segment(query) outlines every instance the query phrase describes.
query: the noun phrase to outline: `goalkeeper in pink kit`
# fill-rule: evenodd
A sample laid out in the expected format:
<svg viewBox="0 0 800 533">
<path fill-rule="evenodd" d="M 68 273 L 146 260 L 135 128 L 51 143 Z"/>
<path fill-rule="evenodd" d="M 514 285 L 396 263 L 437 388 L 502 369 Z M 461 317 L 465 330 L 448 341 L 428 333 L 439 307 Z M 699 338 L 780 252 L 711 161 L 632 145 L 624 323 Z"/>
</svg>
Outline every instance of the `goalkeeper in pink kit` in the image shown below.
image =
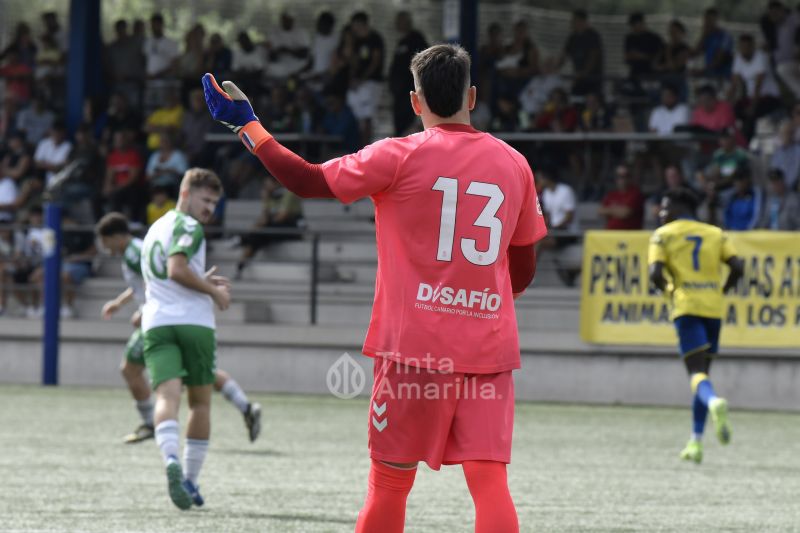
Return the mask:
<svg viewBox="0 0 800 533">
<path fill-rule="evenodd" d="M 286 188 L 304 198 L 336 198 L 346 204 L 367 196 L 374 201 L 378 263 L 373 312 L 362 353 L 374 358 L 374 385 L 369 412 L 369 447 L 372 461 L 365 504 L 358 515 L 356 533 L 396 533 L 404 530 L 406 502 L 420 460 L 436 470 L 443 464 L 461 464 L 476 508 L 476 533 L 519 532 L 517 514 L 507 485 L 506 464 L 510 462 L 514 409 L 513 370 L 520 367 L 519 343 L 513 299 L 531 283 L 535 270 L 534 244 L 547 234 L 530 168 L 525 158 L 503 142 L 470 126 L 470 111 L 475 105 L 476 89 L 469 84 L 470 58 L 458 45 L 437 45 L 416 54 L 411 65 L 416 87 L 410 94 L 411 105 L 426 129 L 421 133 L 378 141 L 356 153 L 319 164 L 310 164 L 278 143 L 259 122 L 244 94 L 232 82 L 223 82 L 224 92 L 209 73 L 202 79 L 211 116 L 231 128 Z"/>
</svg>

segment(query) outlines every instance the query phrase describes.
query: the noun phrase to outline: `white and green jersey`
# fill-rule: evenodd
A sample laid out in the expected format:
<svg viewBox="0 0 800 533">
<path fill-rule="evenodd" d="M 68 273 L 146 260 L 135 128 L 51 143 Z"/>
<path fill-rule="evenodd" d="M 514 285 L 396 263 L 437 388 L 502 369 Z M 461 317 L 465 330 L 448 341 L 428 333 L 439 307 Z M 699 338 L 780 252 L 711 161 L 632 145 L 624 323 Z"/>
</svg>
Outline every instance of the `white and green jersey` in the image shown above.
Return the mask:
<svg viewBox="0 0 800 533">
<path fill-rule="evenodd" d="M 206 245 L 202 225 L 189 215 L 173 209 L 160 218 L 151 226 L 144 239 L 141 266 L 146 288 L 146 302 L 142 310 L 142 330 L 147 331 L 156 327 L 171 325 L 193 325 L 215 328 L 213 301 L 210 296 L 187 288 L 167 278 L 167 258 L 173 255 L 183 254 L 187 257 L 190 269 L 202 278 L 205 274 Z"/>
<path fill-rule="evenodd" d="M 128 287 L 133 290 L 134 299 L 140 307 L 145 303 L 145 289 L 141 266 L 141 253 L 143 241 L 138 238 L 132 238 L 125 250 L 123 255 L 122 266 L 122 271 L 124 279 Z"/>
</svg>

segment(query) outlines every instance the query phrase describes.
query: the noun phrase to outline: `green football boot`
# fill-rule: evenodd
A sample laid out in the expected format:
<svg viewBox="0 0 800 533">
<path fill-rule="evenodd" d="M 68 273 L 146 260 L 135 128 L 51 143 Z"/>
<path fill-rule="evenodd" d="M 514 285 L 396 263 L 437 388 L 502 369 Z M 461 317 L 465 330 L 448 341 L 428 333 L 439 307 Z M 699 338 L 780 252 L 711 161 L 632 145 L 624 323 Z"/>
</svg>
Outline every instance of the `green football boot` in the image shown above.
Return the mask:
<svg viewBox="0 0 800 533">
<path fill-rule="evenodd" d="M 693 461 L 697 464 L 700 464 L 702 462 L 703 454 L 703 450 L 702 443 L 692 438 L 687 444 L 685 448 L 680 452 L 680 458 L 687 461 Z"/>
<path fill-rule="evenodd" d="M 170 462 L 166 469 L 168 485 L 168 492 L 171 500 L 180 510 L 188 510 L 192 505 L 192 500 L 190 495 L 186 490 L 183 485 L 184 480 L 181 465 L 177 462 Z"/>
<path fill-rule="evenodd" d="M 709 404 L 709 412 L 715 427 L 717 436 L 721 444 L 726 445 L 731 441 L 731 429 L 728 417 L 728 402 L 723 398 L 714 398 Z"/>
</svg>

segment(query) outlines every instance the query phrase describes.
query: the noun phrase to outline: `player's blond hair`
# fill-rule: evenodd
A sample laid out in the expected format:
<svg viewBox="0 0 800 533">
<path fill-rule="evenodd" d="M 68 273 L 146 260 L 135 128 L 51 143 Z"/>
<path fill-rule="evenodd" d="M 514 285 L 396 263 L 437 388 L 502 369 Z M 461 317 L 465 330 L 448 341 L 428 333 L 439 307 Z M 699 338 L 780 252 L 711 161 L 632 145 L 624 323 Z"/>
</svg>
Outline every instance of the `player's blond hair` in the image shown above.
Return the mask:
<svg viewBox="0 0 800 533">
<path fill-rule="evenodd" d="M 180 187 L 181 190 L 192 190 L 206 188 L 216 193 L 221 193 L 223 189 L 221 181 L 215 172 L 208 169 L 197 167 L 187 169 L 182 179 Z"/>
</svg>

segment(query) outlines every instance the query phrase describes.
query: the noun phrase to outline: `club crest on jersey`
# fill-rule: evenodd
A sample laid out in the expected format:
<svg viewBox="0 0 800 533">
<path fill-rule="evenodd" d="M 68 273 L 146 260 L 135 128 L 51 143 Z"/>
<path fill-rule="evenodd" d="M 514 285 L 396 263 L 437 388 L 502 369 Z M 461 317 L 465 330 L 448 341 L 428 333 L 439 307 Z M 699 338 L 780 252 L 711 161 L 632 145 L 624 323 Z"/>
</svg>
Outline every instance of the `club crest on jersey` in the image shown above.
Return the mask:
<svg viewBox="0 0 800 533">
<path fill-rule="evenodd" d="M 420 283 L 418 288 L 417 299 L 418 302 L 429 302 L 446 306 L 459 307 L 464 309 L 486 311 L 497 311 L 500 307 L 502 300 L 499 294 L 492 293 L 488 287 L 482 291 L 461 289 L 445 286 L 440 286 L 434 287 L 425 283 Z"/>
</svg>

